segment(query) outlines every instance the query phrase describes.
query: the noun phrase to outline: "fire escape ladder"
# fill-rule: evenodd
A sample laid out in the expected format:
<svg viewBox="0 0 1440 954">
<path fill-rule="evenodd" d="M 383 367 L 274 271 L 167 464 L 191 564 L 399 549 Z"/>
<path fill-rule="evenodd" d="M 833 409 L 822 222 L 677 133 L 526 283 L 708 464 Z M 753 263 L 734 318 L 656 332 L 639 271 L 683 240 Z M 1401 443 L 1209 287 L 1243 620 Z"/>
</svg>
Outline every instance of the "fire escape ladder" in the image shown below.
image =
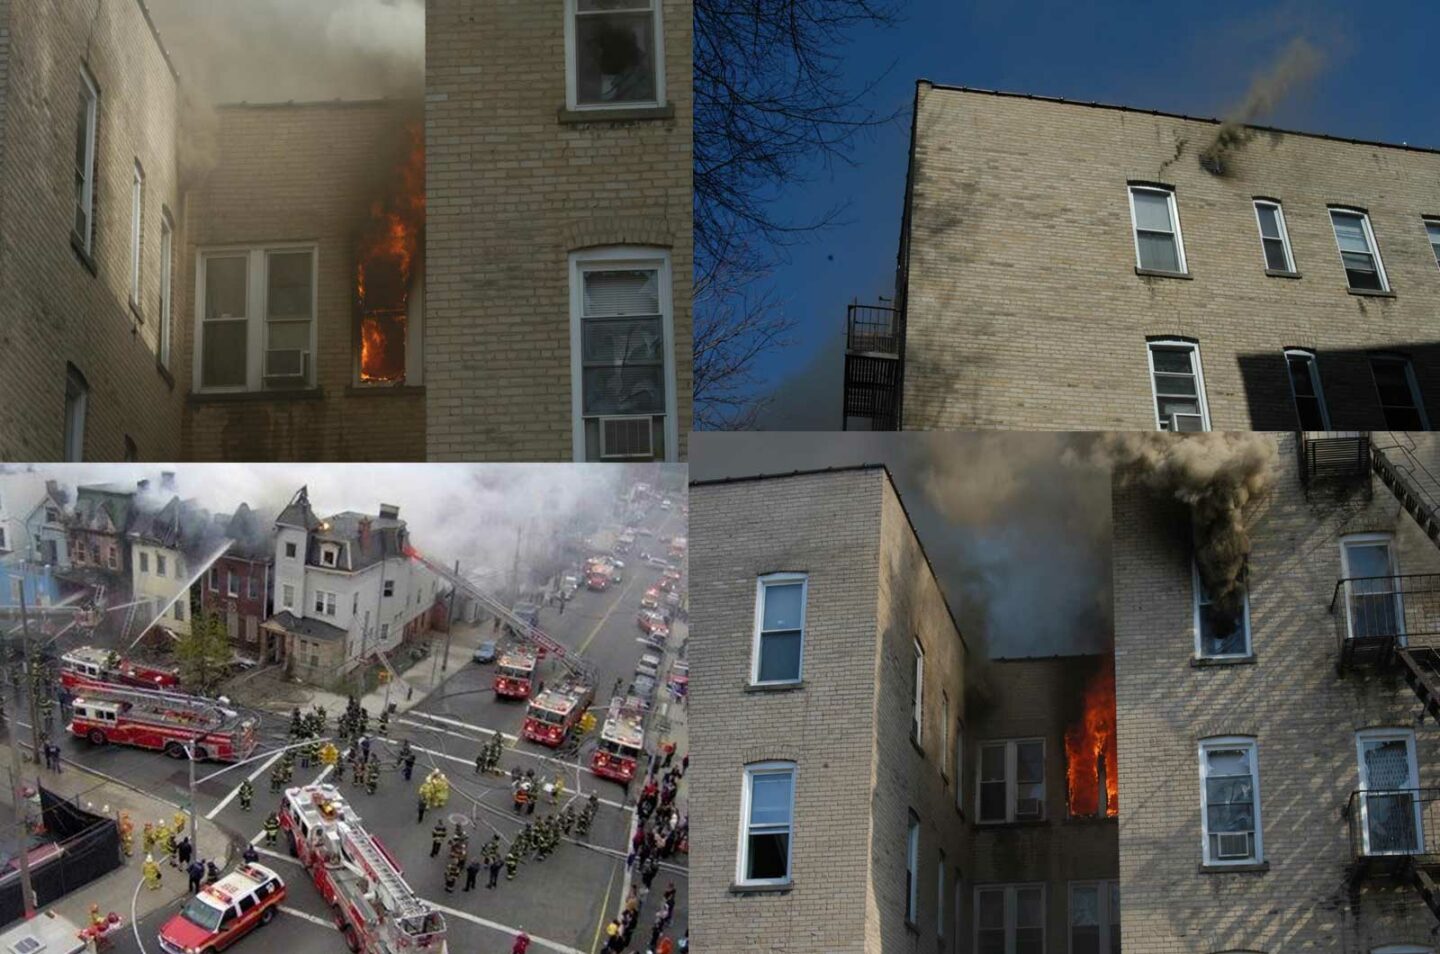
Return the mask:
<svg viewBox="0 0 1440 954">
<path fill-rule="evenodd" d="M 1411 859 L 1408 872 L 1410 881 L 1434 916 L 1440 921 L 1440 888 L 1435 879 L 1436 872 L 1434 868 L 1420 864 L 1416 859 Z"/>
<path fill-rule="evenodd" d="M 1397 655 L 1402 665 L 1403 676 L 1423 705 L 1425 713 L 1440 723 L 1440 650 L 1429 647 L 1408 647 L 1397 650 Z"/>
<path fill-rule="evenodd" d="M 1398 446 L 1387 448 L 1372 445 L 1371 462 L 1373 471 L 1412 517 L 1433 543 L 1440 547 L 1440 481 L 1424 467 L 1409 448 Z M 1399 461 L 1393 460 L 1386 450 L 1393 452 Z"/>
</svg>

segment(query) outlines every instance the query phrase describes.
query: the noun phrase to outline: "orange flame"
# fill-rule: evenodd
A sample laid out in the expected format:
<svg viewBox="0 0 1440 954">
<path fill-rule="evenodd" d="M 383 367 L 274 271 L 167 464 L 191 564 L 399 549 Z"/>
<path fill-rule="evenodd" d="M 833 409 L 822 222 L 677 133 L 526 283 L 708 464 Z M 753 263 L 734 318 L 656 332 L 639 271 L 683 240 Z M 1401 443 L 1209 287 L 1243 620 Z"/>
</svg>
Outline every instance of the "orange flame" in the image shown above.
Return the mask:
<svg viewBox="0 0 1440 954">
<path fill-rule="evenodd" d="M 1095 816 L 1101 814 L 1100 791 L 1100 774 L 1103 766 L 1105 794 L 1104 815 L 1112 816 L 1118 815 L 1118 748 L 1115 730 L 1116 706 L 1114 667 L 1112 662 L 1106 664 L 1089 679 L 1084 692 L 1082 718 L 1065 732 L 1065 739 L 1068 805 L 1071 816 Z"/>
<path fill-rule="evenodd" d="M 361 320 L 361 380 L 369 382 L 403 382 L 405 375 L 405 350 L 409 300 L 420 254 L 425 215 L 425 155 L 423 131 L 417 122 L 405 127 L 410 146 L 404 160 L 396 167 L 393 193 L 372 205 L 369 225 L 361 236 L 356 273 L 356 291 Z"/>
</svg>

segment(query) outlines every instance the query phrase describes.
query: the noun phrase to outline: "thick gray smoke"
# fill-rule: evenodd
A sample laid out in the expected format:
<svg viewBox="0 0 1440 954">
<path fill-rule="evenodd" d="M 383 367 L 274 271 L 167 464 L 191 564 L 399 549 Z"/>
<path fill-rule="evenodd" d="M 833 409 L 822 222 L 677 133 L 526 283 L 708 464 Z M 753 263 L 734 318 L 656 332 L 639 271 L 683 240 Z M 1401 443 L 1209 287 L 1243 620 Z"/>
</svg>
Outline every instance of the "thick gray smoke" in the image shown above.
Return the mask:
<svg viewBox="0 0 1440 954">
<path fill-rule="evenodd" d="M 1231 614 L 1237 609 L 1250 544 L 1246 511 L 1251 503 L 1266 493 L 1273 483 L 1276 446 L 1273 439 L 1262 434 L 1233 432 L 1180 435 L 1160 432 L 1107 433 L 1090 449 L 1089 460 L 1104 460 L 1112 466 L 1115 478 L 1123 484 L 1139 485 L 1174 498 L 1189 507 L 1192 522 L 1194 550 L 1198 571 L 1218 613 Z"/>
<path fill-rule="evenodd" d="M 1241 103 L 1227 117 L 1212 140 L 1198 155 L 1201 166 L 1216 175 L 1226 175 L 1230 157 L 1252 139 L 1256 131 L 1248 125 L 1271 113 L 1285 97 L 1311 80 L 1324 65 L 1324 56 L 1318 48 L 1302 37 L 1297 37 L 1287 45 L 1271 68 L 1255 76 Z"/>
</svg>

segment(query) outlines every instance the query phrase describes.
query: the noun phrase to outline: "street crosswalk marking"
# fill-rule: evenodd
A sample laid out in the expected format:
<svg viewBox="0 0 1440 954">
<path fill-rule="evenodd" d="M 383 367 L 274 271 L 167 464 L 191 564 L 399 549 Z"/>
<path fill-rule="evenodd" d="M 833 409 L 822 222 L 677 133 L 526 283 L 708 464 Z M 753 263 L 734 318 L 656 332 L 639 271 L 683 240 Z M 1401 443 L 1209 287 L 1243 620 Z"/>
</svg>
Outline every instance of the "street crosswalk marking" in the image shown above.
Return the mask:
<svg viewBox="0 0 1440 954">
<path fill-rule="evenodd" d="M 213 809 L 204 816 L 208 820 L 212 820 L 237 796 L 241 786 L 237 783 Z M 248 780 L 253 782 L 264 772 L 268 770 L 281 756 L 283 752 L 276 752 L 270 759 L 264 762 L 253 772 L 248 776 Z"/>
<path fill-rule="evenodd" d="M 466 765 L 473 765 L 473 760 L 467 759 L 448 753 L 412 744 L 412 750 Z M 624 811 L 631 811 L 630 807 L 625 804 L 602 798 L 597 797 L 597 801 L 601 804 Z M 577 798 L 580 793 L 576 792 Z"/>
<path fill-rule="evenodd" d="M 332 921 L 309 913 L 287 905 L 280 905 L 279 910 L 288 915 L 296 917 L 333 930 L 335 926 Z"/>
<path fill-rule="evenodd" d="M 516 928 L 501 924 L 433 901 L 428 901 L 434 908 L 448 915 L 460 918 L 503 933 L 508 933 L 512 938 L 517 932 Z M 582 950 L 551 941 L 530 933 L 532 945 L 565 954 L 587 954 Z"/>
</svg>

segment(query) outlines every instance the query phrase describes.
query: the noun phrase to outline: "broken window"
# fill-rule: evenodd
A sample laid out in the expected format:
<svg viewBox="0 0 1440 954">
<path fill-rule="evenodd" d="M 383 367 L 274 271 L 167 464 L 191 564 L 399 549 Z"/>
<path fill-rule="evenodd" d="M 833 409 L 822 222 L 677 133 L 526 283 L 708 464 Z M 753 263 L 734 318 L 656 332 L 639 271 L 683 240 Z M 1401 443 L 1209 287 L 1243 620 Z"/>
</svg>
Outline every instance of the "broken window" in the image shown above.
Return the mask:
<svg viewBox="0 0 1440 954">
<path fill-rule="evenodd" d="M 663 61 L 659 53 L 662 44 L 656 0 L 570 0 L 567 12 L 571 48 L 569 105 L 572 109 L 658 105 L 663 102 L 663 71 L 657 65 Z"/>
<path fill-rule="evenodd" d="M 1149 343 L 1149 357 L 1153 392 L 1156 405 L 1157 422 L 1160 430 L 1183 432 L 1207 431 L 1210 427 L 1200 366 L 1198 345 L 1191 342 L 1176 340 L 1157 340 Z"/>
<path fill-rule="evenodd" d="M 1403 356 L 1385 355 L 1371 355 L 1370 363 L 1387 429 L 1402 431 L 1428 430 L 1428 421 L 1411 361 Z"/>
<path fill-rule="evenodd" d="M 310 386 L 314 381 L 315 299 L 315 251 L 314 247 L 204 252 L 202 256 L 199 280 L 201 300 L 204 304 L 197 343 L 201 364 L 200 390 L 227 391 L 291 389 Z"/>
<path fill-rule="evenodd" d="M 1333 229 L 1340 252 L 1349 288 L 1355 290 L 1388 291 L 1388 283 L 1378 253 L 1375 240 L 1367 214 L 1360 211 L 1331 208 L 1330 213 Z"/>
<path fill-rule="evenodd" d="M 1203 741 L 1200 748 L 1202 788 L 1203 862 L 1208 865 L 1246 864 L 1262 860 L 1259 814 L 1257 752 L 1254 740 L 1246 738 L 1228 738 Z"/>
<path fill-rule="evenodd" d="M 1173 190 L 1155 187 L 1130 186 L 1130 195 L 1138 267 L 1142 269 L 1184 274 L 1186 267 Z"/>
<path fill-rule="evenodd" d="M 1245 657 L 1251 655 L 1248 609 L 1248 593 L 1244 577 L 1237 581 L 1235 590 L 1223 601 L 1214 600 L 1196 565 L 1192 563 L 1193 587 L 1195 602 L 1196 653 L 1201 658 Z"/>
<path fill-rule="evenodd" d="M 674 388 L 670 356 L 671 321 L 668 259 L 631 260 L 625 249 L 588 253 L 574 262 L 572 354 L 577 417 L 576 457 L 580 460 L 663 460 L 672 457 Z M 636 255 L 655 255 L 648 251 L 637 251 Z"/>
<path fill-rule="evenodd" d="M 1319 373 L 1317 356 L 1312 352 L 1300 349 L 1286 349 L 1285 354 L 1291 388 L 1300 428 L 1306 431 L 1322 431 L 1329 430 L 1328 410 L 1325 403 Z"/>
<path fill-rule="evenodd" d="M 96 149 L 99 93 L 97 85 L 87 70 L 82 69 L 76 128 L 76 146 L 74 159 L 75 175 L 75 213 L 73 236 L 82 251 L 88 255 L 93 252 Z"/>
</svg>

